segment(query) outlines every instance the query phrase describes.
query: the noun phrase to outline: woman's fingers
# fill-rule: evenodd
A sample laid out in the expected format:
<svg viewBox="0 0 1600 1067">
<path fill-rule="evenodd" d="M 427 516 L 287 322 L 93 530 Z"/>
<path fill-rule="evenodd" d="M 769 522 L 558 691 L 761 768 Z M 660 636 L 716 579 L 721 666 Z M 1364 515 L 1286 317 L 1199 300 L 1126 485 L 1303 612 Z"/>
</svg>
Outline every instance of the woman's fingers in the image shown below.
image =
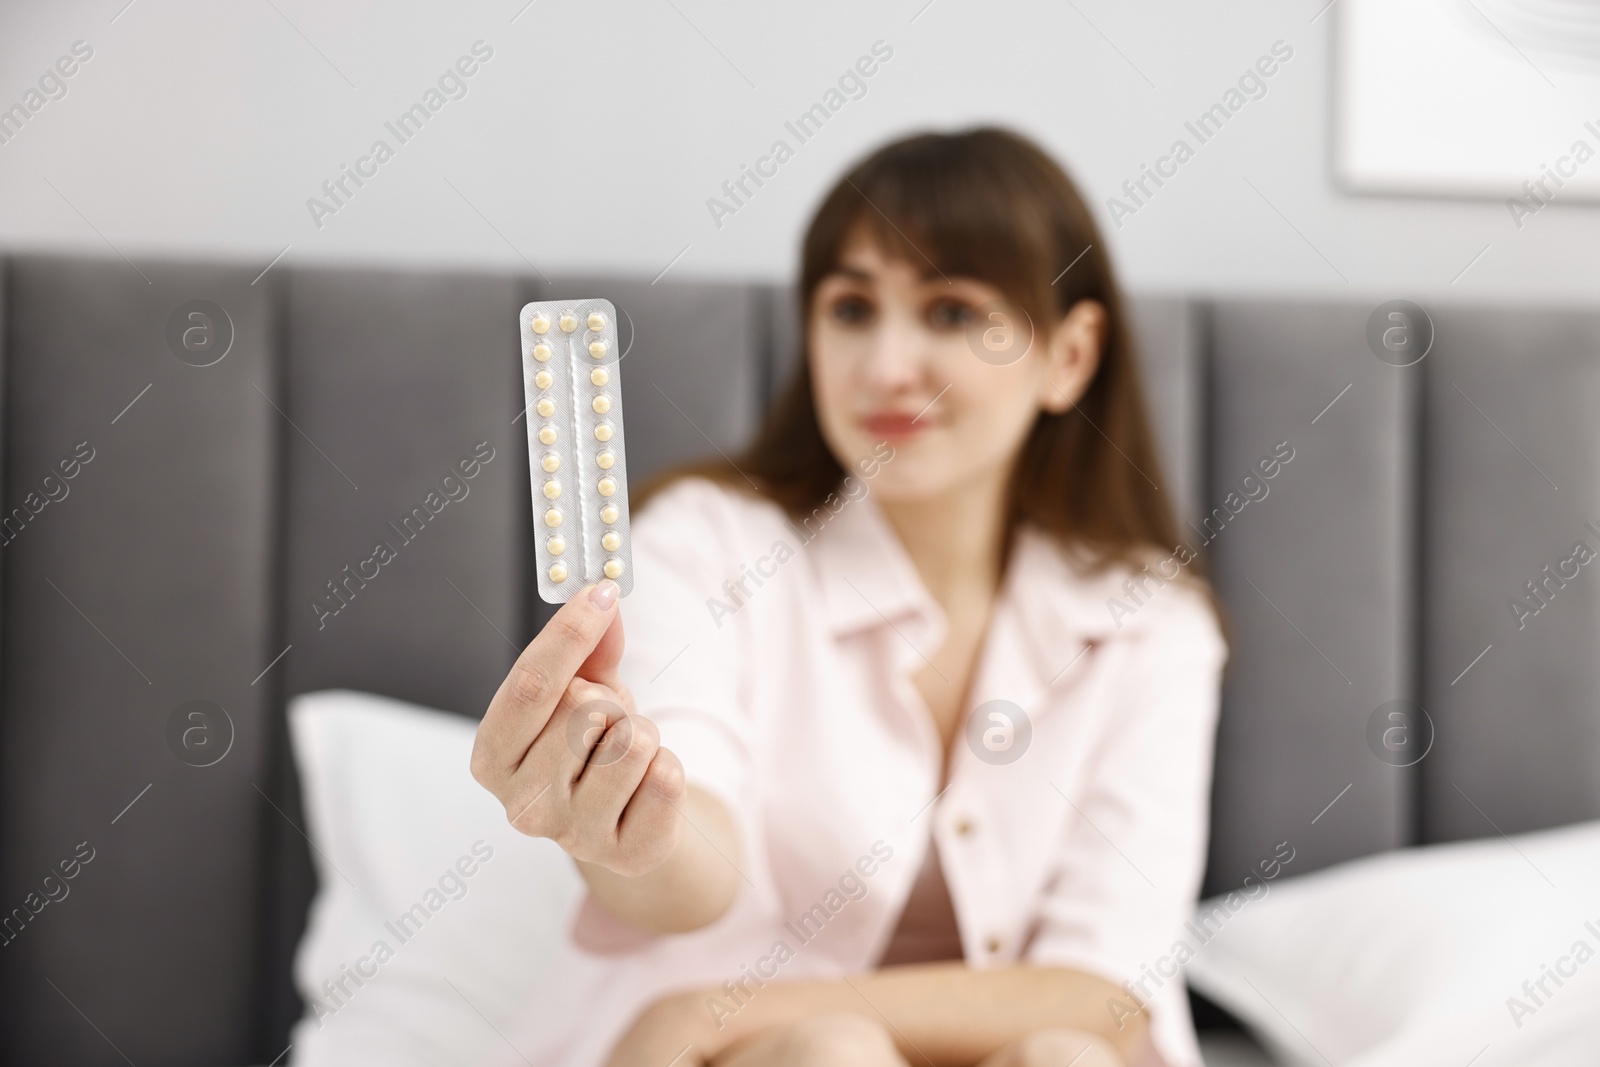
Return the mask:
<svg viewBox="0 0 1600 1067">
<path fill-rule="evenodd" d="M 1033 1067 L 1037 1065 L 1070 1063 L 1075 1067 L 1124 1067 L 1125 1062 L 1111 1045 L 1097 1035 L 1084 1031 L 1065 1029 L 1045 1029 L 1031 1033 L 984 1059 L 977 1067 Z"/>
<path fill-rule="evenodd" d="M 518 781 L 518 788 L 525 788 L 528 780 L 535 780 L 541 789 L 546 783 L 556 787 L 561 797 L 568 797 L 595 749 L 613 723 L 627 716 L 621 697 L 606 687 L 575 678 L 569 683 L 542 730 L 525 752 L 520 763 L 507 777 Z"/>
<path fill-rule="evenodd" d="M 683 767 L 677 757 L 668 749 L 658 748 L 624 809 L 618 828 L 618 855 L 624 866 L 615 868 L 620 873 L 642 873 L 653 869 L 672 855 L 682 831 L 683 811 L 687 790 Z"/>
<path fill-rule="evenodd" d="M 573 787 L 574 806 L 605 824 L 614 836 L 627 805 L 642 781 L 649 766 L 660 748 L 659 731 L 654 723 L 642 717 L 625 715 L 608 724 Z"/>
<path fill-rule="evenodd" d="M 657 727 L 650 720 L 629 712 L 631 695 L 579 678 L 572 681 L 544 729 L 502 791 L 509 819 L 520 832 L 553 839 L 573 857 L 622 873 L 644 873 L 665 860 L 677 843 L 675 806 L 682 800 L 682 770 L 673 754 L 661 749 Z"/>
<path fill-rule="evenodd" d="M 576 672 L 581 677 L 616 688 L 621 686 L 618 669 L 625 642 L 621 615 L 620 611 L 612 616 L 611 622 L 590 654 Z"/>
<path fill-rule="evenodd" d="M 596 758 L 595 751 L 612 732 L 614 726 L 628 718 L 628 706 L 622 695 L 606 686 L 575 678 L 568 686 L 546 726 L 525 757 L 524 764 L 570 788 L 579 780 L 588 764 Z"/>
<path fill-rule="evenodd" d="M 604 654 L 597 660 L 602 673 L 614 669 L 614 661 L 621 651 L 621 625 L 608 640 L 618 616 L 616 603 L 619 586 L 608 578 L 565 604 L 519 656 L 491 702 L 477 733 L 471 763 L 473 776 L 491 791 L 518 766 L 541 734 L 572 679 L 605 642 Z"/>
</svg>

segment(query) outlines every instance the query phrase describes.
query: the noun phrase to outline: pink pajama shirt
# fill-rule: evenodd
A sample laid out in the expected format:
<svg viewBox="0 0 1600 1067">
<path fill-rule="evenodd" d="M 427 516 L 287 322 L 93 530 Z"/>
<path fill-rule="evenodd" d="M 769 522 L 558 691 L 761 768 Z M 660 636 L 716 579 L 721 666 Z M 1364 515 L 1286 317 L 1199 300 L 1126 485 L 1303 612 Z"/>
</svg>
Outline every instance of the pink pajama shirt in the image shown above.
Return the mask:
<svg viewBox="0 0 1600 1067">
<path fill-rule="evenodd" d="M 947 624 L 870 492 L 803 526 L 792 525 L 774 504 L 695 478 L 674 483 L 634 518 L 634 592 L 621 603 L 626 641 L 622 677 L 690 780 L 728 803 L 744 840 L 739 898 L 722 919 L 688 935 L 635 934 L 588 900 L 571 919 L 572 936 L 552 966 L 498 1064 L 598 1065 L 635 1016 L 664 993 L 704 988 L 708 1020 L 727 1022 L 775 981 L 835 978 L 871 969 L 890 937 L 931 843 L 936 842 L 967 965 L 976 969 L 1021 964 L 1075 968 L 1136 989 L 1152 1013 L 1152 1041 L 1169 1067 L 1201 1067 L 1180 974 L 1163 974 L 1198 892 L 1205 852 L 1213 743 L 1225 646 L 1204 596 L 1153 562 L 1129 592 L 1127 568 L 1081 573 L 1053 538 L 1023 529 L 999 593 L 967 701 L 978 722 L 955 734 L 945 789 L 943 746 L 913 677 L 942 645 Z"/>
</svg>

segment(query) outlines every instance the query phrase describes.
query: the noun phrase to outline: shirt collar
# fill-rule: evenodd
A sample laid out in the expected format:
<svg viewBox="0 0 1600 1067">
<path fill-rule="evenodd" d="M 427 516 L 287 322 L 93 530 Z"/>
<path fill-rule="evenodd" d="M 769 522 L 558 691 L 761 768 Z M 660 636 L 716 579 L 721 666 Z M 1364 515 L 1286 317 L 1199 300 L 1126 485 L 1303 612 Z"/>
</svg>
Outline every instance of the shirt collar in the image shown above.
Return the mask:
<svg viewBox="0 0 1600 1067">
<path fill-rule="evenodd" d="M 1000 594 L 1003 604 L 1016 615 L 1032 662 L 1041 681 L 1053 680 L 1082 650 L 1115 635 L 1118 627 L 1106 601 L 1118 593 L 1116 584 L 1124 575 L 1118 567 L 1094 574 L 1085 559 L 1068 552 L 1057 538 L 1032 526 L 1024 526 L 1020 531 Z"/>
<path fill-rule="evenodd" d="M 836 637 L 879 626 L 892 625 L 911 647 L 908 661 L 933 655 L 944 642 L 947 624 L 944 612 L 926 589 L 898 537 L 870 492 L 859 498 L 829 497 L 836 509 L 820 508 L 807 523 L 792 528 L 808 544 L 828 621 Z M 1112 571 L 1093 575 L 1082 561 L 1073 559 L 1056 538 L 1029 525 L 1020 529 L 995 610 L 1014 612 L 1025 647 L 995 650 L 1015 668 L 1027 668 L 1043 685 L 1087 646 L 1116 633 L 1117 627 L 1105 600 L 1118 594 Z"/>
<path fill-rule="evenodd" d="M 831 495 L 836 511 L 825 505 L 795 531 L 803 538 L 808 538 L 829 624 L 837 637 L 879 625 L 895 624 L 917 649 L 930 656 L 943 642 L 947 622 L 942 609 L 927 591 L 894 530 L 870 492 L 856 499 Z M 918 633 L 907 632 L 908 625 Z"/>
</svg>

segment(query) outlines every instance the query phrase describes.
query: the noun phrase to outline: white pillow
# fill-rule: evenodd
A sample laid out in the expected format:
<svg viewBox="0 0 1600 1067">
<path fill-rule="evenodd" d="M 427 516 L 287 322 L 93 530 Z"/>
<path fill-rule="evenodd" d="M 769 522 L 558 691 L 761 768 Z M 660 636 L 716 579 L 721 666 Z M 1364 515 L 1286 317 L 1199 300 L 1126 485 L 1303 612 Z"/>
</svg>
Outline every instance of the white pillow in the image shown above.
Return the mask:
<svg viewBox="0 0 1600 1067">
<path fill-rule="evenodd" d="M 524 837 L 508 826 L 502 806 L 471 778 L 468 767 L 475 721 L 360 692 L 327 691 L 300 696 L 289 704 L 290 725 L 320 884 L 295 964 L 296 984 L 309 1009 L 294 1029 L 291 1062 L 298 1067 L 406 1067 L 424 1064 L 476 1062 L 501 1042 L 541 974 L 578 899 L 579 879 L 569 860 L 551 842 Z M 400 926 L 399 917 L 414 907 L 411 920 Z M 372 974 L 358 984 L 350 971 Z M 330 995 L 323 984 L 342 982 Z"/>
<path fill-rule="evenodd" d="M 1290 1067 L 1553 1067 L 1591 1067 L 1600 1060 L 1600 821 L 1537 833 L 1397 851 L 1272 883 L 1268 894 L 1234 912 L 1186 967 L 1191 985 L 1244 1021 L 1279 1062 Z M 1546 967 L 1572 973 L 1552 979 Z M 1202 903 L 1203 914 L 1221 899 Z"/>
</svg>

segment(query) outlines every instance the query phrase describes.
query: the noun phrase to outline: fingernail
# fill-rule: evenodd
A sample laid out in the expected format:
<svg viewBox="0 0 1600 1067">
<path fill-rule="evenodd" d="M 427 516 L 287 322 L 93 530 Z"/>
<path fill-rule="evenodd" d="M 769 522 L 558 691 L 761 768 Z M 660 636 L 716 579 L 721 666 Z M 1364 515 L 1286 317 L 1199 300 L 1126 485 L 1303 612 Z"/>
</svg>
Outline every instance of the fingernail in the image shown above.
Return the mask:
<svg viewBox="0 0 1600 1067">
<path fill-rule="evenodd" d="M 589 597 L 591 603 L 596 607 L 602 610 L 608 610 L 617 598 L 620 588 L 614 580 L 608 578 L 601 581 L 590 590 Z"/>
</svg>

